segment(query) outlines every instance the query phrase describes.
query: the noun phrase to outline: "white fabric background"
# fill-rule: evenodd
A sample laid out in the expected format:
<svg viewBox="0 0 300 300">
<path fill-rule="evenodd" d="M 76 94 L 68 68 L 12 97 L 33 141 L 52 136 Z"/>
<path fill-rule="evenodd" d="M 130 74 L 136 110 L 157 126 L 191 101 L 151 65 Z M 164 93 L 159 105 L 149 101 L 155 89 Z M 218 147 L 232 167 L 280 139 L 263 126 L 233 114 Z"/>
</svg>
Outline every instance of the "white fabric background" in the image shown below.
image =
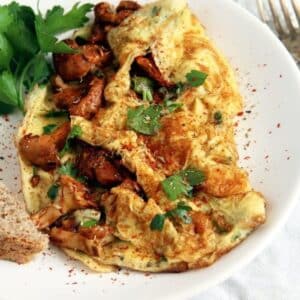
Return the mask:
<svg viewBox="0 0 300 300">
<path fill-rule="evenodd" d="M 275 238 L 268 248 L 262 253 L 250 264 L 223 283 L 206 291 L 199 295 L 189 300 L 300 300 L 300 200 L 299 203 L 290 217 L 287 224 Z M 255 0 L 239 0 L 242 4 L 256 14 Z"/>
</svg>

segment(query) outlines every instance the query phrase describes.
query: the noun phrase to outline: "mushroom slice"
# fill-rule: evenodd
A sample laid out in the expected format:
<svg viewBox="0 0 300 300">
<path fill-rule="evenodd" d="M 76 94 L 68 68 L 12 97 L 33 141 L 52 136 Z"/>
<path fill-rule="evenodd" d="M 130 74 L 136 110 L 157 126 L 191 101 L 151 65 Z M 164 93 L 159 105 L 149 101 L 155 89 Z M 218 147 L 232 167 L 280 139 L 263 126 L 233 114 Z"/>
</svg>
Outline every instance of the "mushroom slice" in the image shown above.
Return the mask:
<svg viewBox="0 0 300 300">
<path fill-rule="evenodd" d="M 113 8 L 111 4 L 104 2 L 100 2 L 102 3 L 97 4 L 94 9 L 95 19 L 97 23 L 109 23 L 114 25 L 118 25 L 117 18 L 117 16 L 113 10 Z"/>
<path fill-rule="evenodd" d="M 120 173 L 114 164 L 110 160 L 107 153 L 100 149 L 92 148 L 94 147 L 85 146 L 82 151 L 78 159 L 78 169 L 80 170 L 81 174 L 87 177 L 91 180 L 97 180 L 101 184 L 105 186 L 109 186 L 117 184 L 122 182 L 122 177 Z"/>
<path fill-rule="evenodd" d="M 68 39 L 64 41 L 72 48 L 79 51 L 78 53 L 72 54 L 53 54 L 53 60 L 56 72 L 60 75 L 63 80 L 68 81 L 76 80 L 80 80 L 84 77 L 90 72 L 96 69 L 104 66 L 109 63 L 112 57 L 111 52 L 98 45 L 92 44 L 83 45 L 83 46 L 78 45 L 76 41 Z"/>
<path fill-rule="evenodd" d="M 140 6 L 137 2 L 133 1 L 121 1 L 118 6 L 116 10 L 118 12 L 124 10 L 128 10 L 135 11 L 141 8 L 141 4 Z"/>
<path fill-rule="evenodd" d="M 175 85 L 170 82 L 164 79 L 163 76 L 158 68 L 155 63 L 153 58 L 151 56 L 151 58 L 140 56 L 136 58 L 136 62 L 142 70 L 144 70 L 148 75 L 151 78 L 158 82 L 161 86 L 169 88 L 173 87 Z"/>
<path fill-rule="evenodd" d="M 79 233 L 75 232 L 70 232 L 57 227 L 53 227 L 50 232 L 50 238 L 53 243 L 60 247 L 65 248 L 81 251 L 91 256 L 100 256 L 102 251 L 102 247 L 106 244 L 112 242 L 114 238 L 109 227 L 105 226 L 104 227 L 96 226 L 95 228 L 87 229 L 83 232 Z M 88 231 L 91 234 L 87 234 Z"/>
<path fill-rule="evenodd" d="M 118 26 L 121 23 L 137 9 L 130 9 L 129 6 L 136 8 L 138 4 L 132 4 L 135 2 L 129 1 L 123 1 L 125 2 L 129 2 L 126 4 L 121 2 L 117 9 L 117 12 L 114 11 L 112 6 L 106 2 L 102 2 L 96 5 L 94 10 L 96 23 L 101 24 L 109 24 L 114 26 Z M 128 3 L 131 2 L 131 4 Z"/>
<path fill-rule="evenodd" d="M 107 33 L 103 27 L 98 24 L 95 23 L 92 27 L 91 38 L 90 36 L 89 41 L 93 44 L 103 43 L 106 42 L 107 37 Z"/>
<path fill-rule="evenodd" d="M 73 178 L 68 176 L 63 175 L 60 179 L 59 186 L 60 184 L 60 192 L 55 202 L 49 205 L 41 210 L 37 213 L 31 216 L 31 217 L 38 229 L 44 229 L 51 225 L 58 219 L 62 216 L 68 213 L 79 209 L 92 208 L 97 208 L 97 204 L 93 200 L 90 194 L 88 189 L 81 183 L 77 181 Z"/>
<path fill-rule="evenodd" d="M 19 145 L 19 150 L 22 155 L 32 164 L 41 168 L 46 171 L 53 169 L 59 166 L 60 162 L 58 152 L 64 147 L 65 143 L 70 131 L 70 122 L 66 122 L 63 124 L 52 133 L 39 136 L 30 134 L 26 135 L 20 140 Z"/>
<path fill-rule="evenodd" d="M 104 79 L 99 79 L 99 78 L 95 76 L 90 82 L 88 85 L 87 89 L 88 91 L 86 95 L 80 99 L 81 100 L 77 103 L 72 104 L 69 108 L 69 109 L 71 115 L 80 116 L 88 120 L 90 120 L 98 111 L 101 105 L 102 101 L 103 94 L 104 88 Z"/>
</svg>

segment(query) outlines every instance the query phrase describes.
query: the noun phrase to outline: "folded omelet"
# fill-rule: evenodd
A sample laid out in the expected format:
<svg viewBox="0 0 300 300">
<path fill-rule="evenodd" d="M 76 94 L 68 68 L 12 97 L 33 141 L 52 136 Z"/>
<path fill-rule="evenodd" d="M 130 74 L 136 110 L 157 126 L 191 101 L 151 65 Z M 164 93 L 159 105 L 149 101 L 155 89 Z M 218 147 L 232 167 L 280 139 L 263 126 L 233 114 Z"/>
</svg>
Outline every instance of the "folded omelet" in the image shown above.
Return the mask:
<svg viewBox="0 0 300 300">
<path fill-rule="evenodd" d="M 238 166 L 238 155 L 234 137 L 234 117 L 243 110 L 243 103 L 231 67 L 207 36 L 203 27 L 188 7 L 186 0 L 161 0 L 138 9 L 119 25 L 109 31 L 107 40 L 119 67 L 112 76 L 108 76 L 104 93 L 105 103 L 92 119 L 71 115 L 71 128 L 81 128 L 81 134 L 76 138 L 85 144 L 102 149 L 119 156 L 124 167 L 132 174 L 144 193 L 144 197 L 123 183 L 105 189 L 98 200 L 101 211 L 105 216 L 100 226 L 109 227 L 109 239 L 97 245 L 97 251 L 91 253 L 90 248 L 70 246 L 71 235 L 62 243 L 57 236 L 52 240 L 66 250 L 67 254 L 81 261 L 95 271 L 103 272 L 112 271 L 116 267 L 123 267 L 146 272 L 183 271 L 208 266 L 243 241 L 252 231 L 266 221 L 266 202 L 263 196 L 251 188 L 247 172 Z M 207 75 L 203 83 L 198 85 L 192 84 L 176 95 L 177 110 L 161 115 L 159 126 L 154 134 L 143 134 L 133 129 L 128 122 L 129 110 L 134 111 L 141 106 L 141 99 L 132 89 L 132 72 L 138 57 L 145 57 L 150 53 L 165 82 L 184 83 L 191 70 L 198 70 Z M 32 185 L 33 164 L 25 158 L 20 149 L 20 160 L 24 195 L 29 213 L 36 214 L 50 206 L 49 191 L 54 182 L 60 181 L 61 190 L 57 197 L 66 198 L 65 180 L 57 169 L 50 171 L 38 169 L 39 185 Z M 55 108 L 49 88 L 37 89 L 30 95 L 28 111 L 18 134 L 18 144 L 26 134 L 43 135 L 43 129 L 50 121 L 44 115 Z M 181 178 L 182 170 L 200 170 L 203 177 L 200 184 L 190 184 L 188 192 L 179 193 L 174 200 L 167 192 L 164 184 L 168 179 Z M 69 197 L 79 199 L 81 195 L 75 183 L 68 189 Z M 60 158 L 62 164 L 70 160 L 76 161 L 76 149 L 71 153 L 64 155 Z M 59 126 L 67 120 L 63 117 L 50 119 Z M 56 202 L 56 208 L 61 208 L 61 202 Z M 52 232 L 54 222 L 47 230 Z M 189 186 L 183 179 L 183 186 Z"/>
</svg>

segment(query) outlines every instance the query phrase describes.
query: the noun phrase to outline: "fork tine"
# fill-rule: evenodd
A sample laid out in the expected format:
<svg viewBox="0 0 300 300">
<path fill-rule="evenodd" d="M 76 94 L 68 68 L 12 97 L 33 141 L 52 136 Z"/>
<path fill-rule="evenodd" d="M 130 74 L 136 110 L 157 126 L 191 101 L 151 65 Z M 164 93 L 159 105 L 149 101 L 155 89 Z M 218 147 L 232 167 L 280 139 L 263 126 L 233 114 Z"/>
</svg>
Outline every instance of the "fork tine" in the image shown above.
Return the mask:
<svg viewBox="0 0 300 300">
<path fill-rule="evenodd" d="M 268 0 L 271 10 L 275 27 L 276 30 L 280 37 L 284 36 L 285 34 L 284 30 L 281 24 L 279 14 L 278 16 L 277 10 L 275 5 L 274 0 Z"/>
<path fill-rule="evenodd" d="M 296 2 L 296 0 L 292 0 L 292 4 L 296 15 L 298 20 L 299 25 L 300 27 L 300 6 L 299 2 Z"/>
<path fill-rule="evenodd" d="M 289 31 L 293 38 L 296 34 L 296 29 L 293 24 L 291 17 L 291 14 L 288 9 L 286 0 L 280 0 L 281 7 L 284 15 L 284 17 L 286 21 L 288 28 Z"/>
<path fill-rule="evenodd" d="M 266 23 L 268 23 L 269 20 L 266 14 L 265 8 L 263 4 L 262 0 L 256 0 L 259 13 L 262 20 Z"/>
</svg>

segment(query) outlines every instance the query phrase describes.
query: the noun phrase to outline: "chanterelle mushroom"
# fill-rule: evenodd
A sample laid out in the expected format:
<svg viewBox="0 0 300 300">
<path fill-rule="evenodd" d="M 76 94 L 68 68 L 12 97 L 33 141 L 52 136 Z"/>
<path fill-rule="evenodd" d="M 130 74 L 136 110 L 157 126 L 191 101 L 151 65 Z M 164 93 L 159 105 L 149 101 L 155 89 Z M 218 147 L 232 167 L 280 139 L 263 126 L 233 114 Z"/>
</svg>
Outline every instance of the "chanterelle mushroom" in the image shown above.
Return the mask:
<svg viewBox="0 0 300 300">
<path fill-rule="evenodd" d="M 19 143 L 19 150 L 22 155 L 32 164 L 41 168 L 48 171 L 59 166 L 60 162 L 58 152 L 64 147 L 65 143 L 70 131 L 70 122 L 66 122 L 63 124 L 52 133 L 39 136 L 30 134 L 24 136 Z"/>
</svg>

